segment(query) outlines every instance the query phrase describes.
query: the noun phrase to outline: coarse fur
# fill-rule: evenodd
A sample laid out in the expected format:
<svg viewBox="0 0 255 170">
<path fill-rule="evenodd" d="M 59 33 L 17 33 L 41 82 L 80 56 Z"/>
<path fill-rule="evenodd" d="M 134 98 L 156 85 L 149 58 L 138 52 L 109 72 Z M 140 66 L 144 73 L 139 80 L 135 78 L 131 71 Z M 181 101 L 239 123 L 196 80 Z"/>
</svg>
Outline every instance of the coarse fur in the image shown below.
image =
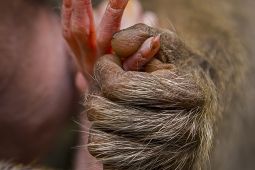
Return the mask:
<svg viewBox="0 0 255 170">
<path fill-rule="evenodd" d="M 163 16 L 168 16 L 175 28 L 176 33 L 155 28 L 154 32 L 167 35 L 173 38 L 173 42 L 167 38 L 161 41 L 161 47 L 157 56 L 165 64 L 174 64 L 177 69 L 169 70 L 159 70 L 151 73 L 141 72 L 126 72 L 118 68 L 114 56 L 104 56 L 98 62 L 95 69 L 96 86 L 86 100 L 85 104 L 89 119 L 93 122 L 89 147 L 91 154 L 104 164 L 104 169 L 192 169 L 197 170 L 210 168 L 208 162 L 213 142 L 216 138 L 218 129 L 221 119 L 229 113 L 233 114 L 242 104 L 243 97 L 239 91 L 244 88 L 248 88 L 246 75 L 250 67 L 246 55 L 238 30 L 237 24 L 233 17 L 234 9 L 230 2 L 214 1 L 210 0 L 204 1 L 193 0 L 189 1 L 179 0 L 162 0 L 157 6 L 160 19 L 166 20 Z M 128 31 L 143 26 L 139 25 L 123 31 Z M 238 103 L 237 107 L 233 107 L 233 102 Z M 170 3 L 172 8 L 166 10 Z M 146 5 L 154 2 L 150 1 Z M 155 36 L 153 32 L 150 36 Z"/>
</svg>

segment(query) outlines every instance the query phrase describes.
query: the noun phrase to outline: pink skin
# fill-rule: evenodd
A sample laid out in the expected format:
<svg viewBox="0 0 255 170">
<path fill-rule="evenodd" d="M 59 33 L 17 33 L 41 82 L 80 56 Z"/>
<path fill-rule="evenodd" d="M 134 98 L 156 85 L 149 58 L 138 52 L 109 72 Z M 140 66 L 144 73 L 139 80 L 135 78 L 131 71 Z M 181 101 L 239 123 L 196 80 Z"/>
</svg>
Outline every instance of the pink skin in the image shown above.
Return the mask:
<svg viewBox="0 0 255 170">
<path fill-rule="evenodd" d="M 71 117 L 73 112 L 72 110 L 78 102 L 76 97 L 76 93 L 73 80 L 76 71 L 71 60 L 67 46 L 62 36 L 58 18 L 46 8 L 23 0 L 17 1 L 2 0 L 0 4 L 1 10 L 3 14 L 0 44 L 1 51 L 0 60 L 0 77 L 1 81 L 0 86 L 0 104 L 1 108 L 0 117 L 0 159 L 11 160 L 23 163 L 30 163 L 36 159 L 33 158 L 43 158 L 51 148 L 61 129 Z M 111 14 L 115 10 L 107 10 L 105 17 L 108 21 L 103 20 L 98 29 L 107 28 L 107 32 L 96 33 L 93 23 L 92 9 L 90 1 L 80 0 L 64 0 L 63 13 L 62 31 L 74 55 L 79 66 L 80 73 L 76 74 L 76 85 L 85 91 L 93 80 L 90 76 L 93 72 L 93 66 L 97 59 L 103 54 L 107 53 L 110 48 L 110 35 L 119 29 L 122 12 Z M 77 156 L 77 169 L 100 169 L 101 165 L 96 165 L 84 146 L 79 152 Z M 123 11 L 125 7 L 124 2 L 113 1 L 110 4 L 117 2 L 113 8 Z M 84 133 L 85 138 L 81 138 L 81 146 L 85 145 L 87 140 L 87 133 Z M 84 121 L 84 131 L 88 130 L 89 126 L 89 121 Z M 102 38 L 101 46 L 97 37 L 105 36 L 108 36 L 108 40 Z M 118 23 L 114 18 L 119 18 Z M 83 114 L 85 120 L 87 114 Z M 110 27 L 107 22 L 112 23 Z M 83 79 L 85 74 L 87 79 Z M 17 30 L 17 23 L 19 27 Z"/>
<path fill-rule="evenodd" d="M 92 77 L 93 75 L 93 68 L 94 64 L 100 56 L 110 53 L 112 53 L 111 48 L 111 43 L 112 35 L 120 29 L 121 23 L 121 19 L 125 8 L 129 0 L 116 1 L 118 0 L 110 0 L 108 4 L 105 12 L 102 17 L 102 19 L 98 26 L 97 31 L 95 29 L 94 18 L 92 13 L 91 0 L 64 0 L 62 7 L 62 32 L 64 37 L 67 41 L 72 50 L 77 64 L 79 69 L 82 73 L 90 85 L 93 81 Z M 142 62 L 141 65 L 136 65 L 137 69 L 141 68 L 146 62 Z M 147 44 L 147 47 L 144 44 L 144 48 L 149 48 L 148 49 L 148 53 L 151 45 Z M 132 67 L 125 63 L 127 69 Z M 152 56 L 155 54 L 155 52 L 151 52 L 153 55 L 149 55 Z M 147 56 L 147 63 L 150 59 Z M 134 10 L 140 10 L 140 6 L 139 8 Z M 132 65 L 134 63 L 128 62 Z M 136 58 L 135 54 L 133 58 Z M 133 22 L 140 21 L 137 20 Z M 126 15 L 123 17 L 127 17 Z"/>
<path fill-rule="evenodd" d="M 157 25 L 157 18 L 155 14 L 153 12 L 147 11 L 144 12 L 141 3 L 137 0 L 130 0 L 128 4 L 127 5 L 128 10 L 126 10 L 124 11 L 121 23 L 121 29 L 123 29 L 131 26 L 137 23 L 144 23 L 150 26 L 154 26 Z M 96 26 L 98 26 L 105 11 L 106 5 L 107 7 L 108 2 L 109 1 L 105 0 L 95 9 L 94 10 L 94 17 Z"/>
<path fill-rule="evenodd" d="M 96 31 L 95 28 L 94 19 L 92 11 L 91 0 L 64 0 L 62 7 L 62 31 L 63 35 L 73 52 L 76 62 L 81 73 L 78 73 L 76 77 L 76 84 L 80 90 L 85 91 L 93 82 L 93 67 L 98 58 L 106 54 L 112 53 L 111 44 L 112 35 L 121 28 L 121 21 L 125 8 L 128 4 L 128 0 L 110 0 L 107 5 L 106 9 Z M 135 71 L 140 69 L 155 55 L 159 48 L 160 44 L 160 37 L 152 37 L 145 41 L 144 43 L 136 53 L 130 56 L 123 61 L 123 68 L 127 71 Z M 101 170 L 102 166 L 90 155 L 86 147 L 83 147 L 78 150 L 75 169 L 80 169 Z M 86 146 L 88 138 L 88 131 L 90 124 L 87 120 L 87 115 L 83 113 L 84 119 L 82 130 L 85 136 L 80 139 L 81 146 Z M 140 5 L 138 1 L 134 1 L 136 4 L 132 8 L 142 14 Z M 101 15 L 98 13 L 102 13 L 102 5 L 98 11 L 96 19 Z M 133 24 L 134 24 L 139 20 L 135 20 Z M 124 18 L 127 18 L 125 14 Z M 85 79 L 82 79 L 84 75 Z"/>
<path fill-rule="evenodd" d="M 92 14 L 91 2 L 87 0 L 86 1 L 82 0 L 64 0 L 62 7 L 62 33 L 69 45 L 72 50 L 74 55 L 79 69 L 90 83 L 93 81 L 90 75 L 93 75 L 93 64 L 97 59 L 97 53 L 95 41 L 95 33 L 94 22 Z"/>
</svg>

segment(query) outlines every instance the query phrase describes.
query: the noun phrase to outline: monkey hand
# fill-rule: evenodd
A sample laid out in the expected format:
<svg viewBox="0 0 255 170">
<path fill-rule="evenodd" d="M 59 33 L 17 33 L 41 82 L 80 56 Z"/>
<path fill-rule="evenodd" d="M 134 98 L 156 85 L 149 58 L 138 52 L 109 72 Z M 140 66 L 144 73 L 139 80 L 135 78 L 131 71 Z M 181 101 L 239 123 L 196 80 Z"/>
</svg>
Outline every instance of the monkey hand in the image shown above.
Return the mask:
<svg viewBox="0 0 255 170">
<path fill-rule="evenodd" d="M 90 153 L 98 159 L 104 165 L 104 169 L 199 169 L 201 165 L 196 163 L 206 160 L 209 149 L 211 145 L 213 129 L 209 126 L 212 122 L 215 100 L 213 84 L 204 70 L 200 67 L 201 57 L 197 54 L 182 41 L 179 36 L 172 32 L 156 28 L 153 28 L 143 24 L 138 24 L 134 26 L 118 32 L 113 36 L 112 45 L 116 55 L 110 54 L 101 57 L 95 66 L 94 72 L 95 78 L 95 87 L 88 96 L 85 103 L 88 119 L 93 123 L 90 133 L 90 140 L 88 146 Z M 140 66 L 142 62 L 143 67 Z"/>
</svg>

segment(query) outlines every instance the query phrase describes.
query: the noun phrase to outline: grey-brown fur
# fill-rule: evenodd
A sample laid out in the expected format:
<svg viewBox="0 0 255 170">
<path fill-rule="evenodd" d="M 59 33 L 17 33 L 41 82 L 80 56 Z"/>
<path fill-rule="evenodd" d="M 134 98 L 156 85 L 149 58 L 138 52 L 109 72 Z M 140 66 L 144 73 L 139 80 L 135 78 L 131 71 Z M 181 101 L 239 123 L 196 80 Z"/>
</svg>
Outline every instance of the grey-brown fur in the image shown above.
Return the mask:
<svg viewBox="0 0 255 170">
<path fill-rule="evenodd" d="M 246 76 L 249 72 L 250 66 L 238 24 L 233 16 L 237 12 L 233 2 L 207 0 L 203 1 L 194 0 L 188 1 L 161 0 L 157 6 L 158 14 L 164 23 L 171 29 L 171 24 L 166 22 L 164 16 L 169 18 L 175 28 L 176 32 L 181 38 L 177 39 L 183 46 L 172 50 L 169 55 L 168 49 L 172 42 L 162 42 L 161 46 L 166 58 L 175 57 L 174 65 L 176 65 L 177 70 L 158 71 L 154 73 L 134 72 L 122 72 L 113 65 L 113 56 L 107 56 L 100 59 L 95 68 L 96 87 L 85 103 L 89 118 L 94 124 L 91 130 L 91 142 L 89 146 L 90 152 L 104 164 L 104 169 L 210 169 L 208 162 L 210 153 L 215 143 L 220 122 L 230 114 L 235 114 L 239 111 L 246 112 L 242 104 L 246 99 L 243 92 L 249 90 L 249 83 Z M 148 6 L 155 3 L 155 1 L 145 1 Z M 163 61 L 168 63 L 174 60 L 172 59 Z"/>
</svg>

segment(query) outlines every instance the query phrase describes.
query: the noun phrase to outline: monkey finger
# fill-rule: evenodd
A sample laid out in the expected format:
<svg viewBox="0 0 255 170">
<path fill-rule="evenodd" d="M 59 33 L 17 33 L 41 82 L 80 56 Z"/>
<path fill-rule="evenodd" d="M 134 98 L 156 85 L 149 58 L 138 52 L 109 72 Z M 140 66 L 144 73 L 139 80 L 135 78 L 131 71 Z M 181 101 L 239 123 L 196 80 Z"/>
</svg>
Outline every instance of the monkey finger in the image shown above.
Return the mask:
<svg viewBox="0 0 255 170">
<path fill-rule="evenodd" d="M 191 57 L 194 56 L 193 53 L 177 34 L 170 31 L 152 27 L 140 23 L 126 29 L 116 32 L 113 36 L 111 43 L 114 51 L 117 56 L 122 57 L 127 57 L 135 53 L 140 47 L 146 39 L 160 35 L 160 47 L 157 54 L 157 58 L 163 63 L 167 63 L 174 64 L 178 66 L 183 63 Z"/>
<path fill-rule="evenodd" d="M 120 136 L 108 133 L 100 130 L 96 125 L 92 125 L 90 132 L 88 148 L 91 155 L 97 158 L 101 158 L 114 159 L 113 157 L 111 158 L 112 155 L 115 155 L 120 152 L 123 153 L 126 151 L 130 151 L 128 148 L 132 145 L 141 146 L 139 147 L 134 147 L 133 154 L 129 153 L 124 153 L 126 154 L 130 154 L 134 156 L 134 155 L 138 153 L 142 150 L 146 151 L 150 151 L 151 147 L 146 148 L 146 144 L 137 143 L 137 142 L 130 141 L 126 138 L 124 138 Z M 118 144 L 119 141 L 121 141 L 122 146 L 118 145 L 121 143 Z M 118 161 L 119 163 L 123 161 L 121 158 Z M 103 161 L 102 163 L 105 165 Z"/>
<path fill-rule="evenodd" d="M 106 10 L 98 27 L 97 32 L 97 44 L 99 48 L 99 56 L 101 56 L 107 53 L 110 49 L 111 43 L 110 44 L 113 34 L 120 29 L 120 26 L 123 13 L 126 6 L 128 2 L 128 0 L 123 0 L 119 1 L 115 0 L 110 0 L 107 6 Z"/>
<path fill-rule="evenodd" d="M 141 24 L 141 23 L 117 32 L 113 35 L 111 43 L 113 49 L 116 55 L 117 55 L 122 58 L 124 58 L 130 56 L 136 52 L 138 51 L 138 50 L 141 46 L 147 39 L 151 37 L 155 37 L 159 35 L 163 31 L 156 29 L 152 28 L 144 24 Z"/>
<path fill-rule="evenodd" d="M 115 55 L 108 54 L 104 56 L 99 59 L 95 66 L 95 79 L 105 97 L 111 100 L 119 103 L 137 105 L 137 106 L 152 107 L 163 109 L 176 108 L 184 109 L 196 107 L 202 105 L 204 100 L 201 89 L 199 87 L 190 77 L 180 76 L 170 69 L 158 70 L 151 73 L 142 72 L 128 71 L 127 72 L 123 70 L 121 61 L 119 57 Z"/>
<path fill-rule="evenodd" d="M 90 154 L 98 159 L 103 165 L 105 169 L 137 169 L 137 167 L 144 170 L 147 169 L 164 169 L 172 169 L 172 167 L 175 162 L 170 160 L 171 161 L 165 161 L 165 159 L 174 157 L 176 159 L 181 159 L 178 157 L 184 157 L 184 160 L 186 155 L 183 150 L 189 147 L 193 149 L 193 150 L 189 150 L 192 155 L 194 148 L 197 146 L 189 146 L 193 144 L 193 143 L 183 146 L 178 143 L 173 144 L 169 145 L 170 142 L 163 142 L 159 144 L 156 144 L 155 141 L 150 141 L 138 142 L 135 140 L 131 140 L 120 135 L 116 135 L 109 132 L 101 131 L 101 129 L 96 126 L 92 126 L 90 133 L 88 148 Z M 121 156 L 118 155 L 121 153 Z"/>
<path fill-rule="evenodd" d="M 158 37 L 152 37 L 147 39 L 138 50 L 138 51 L 124 60 L 123 65 L 124 70 L 129 71 L 136 71 L 141 69 L 147 62 L 151 60 L 152 57 L 158 52 L 160 45 L 160 35 L 156 36 Z"/>
<path fill-rule="evenodd" d="M 176 140 L 180 139 L 180 136 L 174 138 L 169 138 L 173 133 L 173 131 L 178 131 L 183 134 L 187 133 L 189 130 L 188 128 L 184 128 L 180 125 L 178 120 L 183 119 L 181 120 L 187 124 L 193 121 L 193 118 L 189 116 L 194 113 L 189 112 L 182 110 L 166 110 L 162 111 L 158 110 L 156 111 L 152 109 L 148 108 L 134 107 L 127 105 L 128 106 L 119 104 L 107 99 L 100 95 L 92 95 L 88 97 L 85 103 L 86 111 L 89 121 L 93 122 L 96 127 L 102 131 L 108 132 L 111 131 L 111 133 L 116 135 L 120 135 L 127 138 L 142 142 L 151 140 L 155 140 L 163 142 L 167 142 L 172 140 Z"/>
<path fill-rule="evenodd" d="M 173 72 L 177 72 L 177 70 L 176 66 L 172 64 L 168 64 L 162 63 L 159 59 L 155 58 L 152 59 L 146 64 L 145 71 L 149 73 L 151 73 L 155 75 L 155 71 L 162 70 L 172 70 Z"/>
</svg>

